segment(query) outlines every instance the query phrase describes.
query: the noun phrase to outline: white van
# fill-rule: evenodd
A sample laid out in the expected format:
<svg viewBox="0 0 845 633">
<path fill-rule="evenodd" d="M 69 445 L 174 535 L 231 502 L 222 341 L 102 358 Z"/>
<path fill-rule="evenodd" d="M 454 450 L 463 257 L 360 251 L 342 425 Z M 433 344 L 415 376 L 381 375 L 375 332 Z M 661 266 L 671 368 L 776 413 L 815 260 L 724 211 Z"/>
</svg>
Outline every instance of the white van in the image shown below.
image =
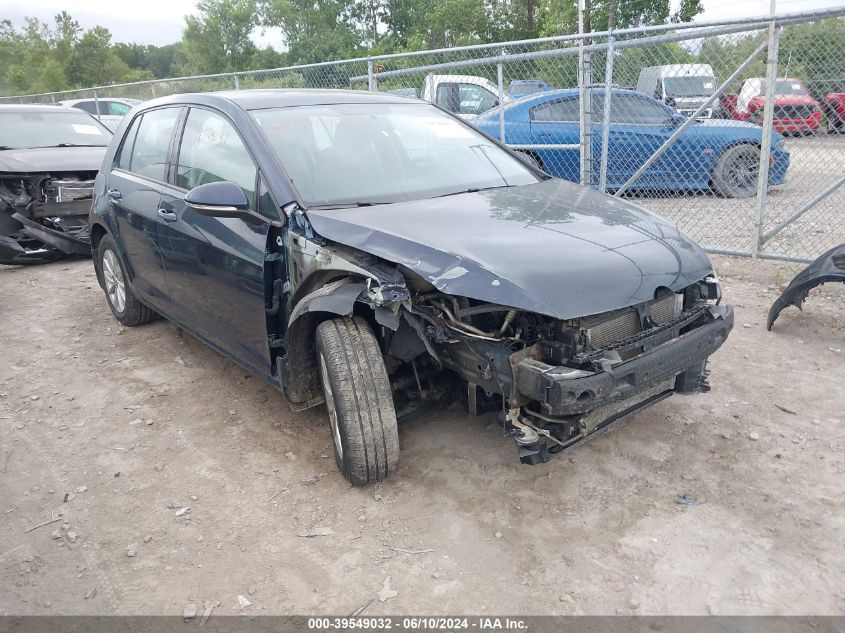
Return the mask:
<svg viewBox="0 0 845 633">
<path fill-rule="evenodd" d="M 649 95 L 674 107 L 683 114 L 690 115 L 715 91 L 716 85 L 715 76 L 711 66 L 706 64 L 675 64 L 646 67 L 641 70 L 636 90 Z M 712 114 L 712 107 L 705 110 L 702 114 L 702 118 L 710 118 Z"/>
</svg>

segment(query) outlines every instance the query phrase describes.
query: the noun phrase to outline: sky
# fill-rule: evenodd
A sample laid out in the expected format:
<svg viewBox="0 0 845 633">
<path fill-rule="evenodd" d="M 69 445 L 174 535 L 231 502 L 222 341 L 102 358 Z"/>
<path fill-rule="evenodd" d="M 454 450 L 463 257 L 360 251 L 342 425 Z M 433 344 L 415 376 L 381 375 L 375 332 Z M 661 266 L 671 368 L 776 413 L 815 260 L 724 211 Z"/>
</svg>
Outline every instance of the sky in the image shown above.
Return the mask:
<svg viewBox="0 0 845 633">
<path fill-rule="evenodd" d="M 146 44 L 164 45 L 180 40 L 185 16 L 194 13 L 196 0 L 145 0 L 141 2 L 114 0 L 110 2 L 99 0 L 29 0 L 25 3 L 0 0 L 0 18 L 8 18 L 16 25 L 22 25 L 25 16 L 34 17 L 52 23 L 52 17 L 63 9 L 67 11 L 86 29 L 98 24 L 107 27 L 113 35 L 112 42 L 134 42 Z M 769 0 L 703 0 L 704 11 L 695 21 L 748 17 L 769 14 Z M 844 0 L 777 0 L 777 13 L 787 13 L 843 6 Z M 284 49 L 280 34 L 276 29 L 254 34 L 253 38 L 259 46 L 270 45 L 278 49 Z"/>
</svg>

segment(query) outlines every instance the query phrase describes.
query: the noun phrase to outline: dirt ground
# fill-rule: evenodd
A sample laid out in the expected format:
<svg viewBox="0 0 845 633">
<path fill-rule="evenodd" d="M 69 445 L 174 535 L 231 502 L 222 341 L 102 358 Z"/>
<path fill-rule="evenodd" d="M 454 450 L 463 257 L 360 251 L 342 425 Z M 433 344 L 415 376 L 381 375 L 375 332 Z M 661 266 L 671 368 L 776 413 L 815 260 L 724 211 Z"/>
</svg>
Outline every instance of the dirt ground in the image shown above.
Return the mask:
<svg viewBox="0 0 845 633">
<path fill-rule="evenodd" d="M 323 408 L 292 414 L 280 394 L 163 320 L 135 329 L 122 329 L 111 316 L 89 261 L 0 270 L 0 614 L 181 614 L 185 604 L 219 600 L 219 614 L 348 614 L 368 603 L 363 614 L 844 614 L 845 602 L 845 284 L 829 284 L 812 295 L 803 313 L 788 308 L 770 334 L 764 327 L 767 307 L 800 266 L 716 257 L 727 301 L 736 305 L 737 326 L 727 344 L 713 357 L 710 394 L 671 398 L 594 441 L 543 466 L 520 466 L 513 442 L 502 437 L 493 415 L 468 418 L 459 407 L 431 411 L 401 427 L 401 472 L 384 484 L 355 490 L 336 472 Z M 299 536 L 311 528 L 331 528 L 325 536 Z M 685 492 L 692 505 L 675 502 Z M 240 608 L 238 595 L 252 603 Z"/>
</svg>

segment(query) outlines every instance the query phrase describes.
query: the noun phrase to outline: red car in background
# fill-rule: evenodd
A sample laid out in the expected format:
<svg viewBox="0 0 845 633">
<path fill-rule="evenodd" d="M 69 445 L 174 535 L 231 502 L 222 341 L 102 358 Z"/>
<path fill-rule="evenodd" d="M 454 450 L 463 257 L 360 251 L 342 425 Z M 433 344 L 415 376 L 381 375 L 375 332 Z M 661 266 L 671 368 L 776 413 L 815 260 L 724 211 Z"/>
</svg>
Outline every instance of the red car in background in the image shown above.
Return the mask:
<svg viewBox="0 0 845 633">
<path fill-rule="evenodd" d="M 819 102 L 811 97 L 804 83 L 798 79 L 786 78 L 777 78 L 775 84 L 773 126 L 776 131 L 784 133 L 816 132 L 821 126 L 822 112 Z M 721 104 L 723 112 L 727 117 L 761 124 L 766 98 L 765 90 L 766 82 L 764 78 L 748 78 L 743 84 L 739 94 L 729 94 L 724 97 Z"/>
<path fill-rule="evenodd" d="M 836 131 L 841 133 L 845 133 L 845 92 L 831 92 L 825 95 L 825 102 L 821 105 L 824 109 L 828 122 L 828 129 L 832 132 Z"/>
</svg>

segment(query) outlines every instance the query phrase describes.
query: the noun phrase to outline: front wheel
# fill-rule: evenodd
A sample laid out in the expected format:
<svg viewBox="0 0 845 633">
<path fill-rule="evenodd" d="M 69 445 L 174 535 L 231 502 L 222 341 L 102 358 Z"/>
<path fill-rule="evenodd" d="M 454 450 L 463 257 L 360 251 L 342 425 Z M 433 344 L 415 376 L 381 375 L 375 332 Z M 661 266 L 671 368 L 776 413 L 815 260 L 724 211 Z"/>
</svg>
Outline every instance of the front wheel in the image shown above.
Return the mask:
<svg viewBox="0 0 845 633">
<path fill-rule="evenodd" d="M 316 330 L 316 344 L 317 360 L 333 439 L 335 458 L 338 468 L 353 485 L 365 485 L 385 478 L 397 469 L 399 454 L 398 426 L 389 381 L 380 348 L 369 325 L 360 317 L 343 317 L 322 322 Z"/>
<path fill-rule="evenodd" d="M 756 194 L 759 170 L 760 150 L 756 145 L 744 144 L 731 147 L 724 151 L 715 164 L 712 176 L 712 183 L 714 188 L 720 195 L 730 198 L 744 198 L 751 197 Z"/>
</svg>

